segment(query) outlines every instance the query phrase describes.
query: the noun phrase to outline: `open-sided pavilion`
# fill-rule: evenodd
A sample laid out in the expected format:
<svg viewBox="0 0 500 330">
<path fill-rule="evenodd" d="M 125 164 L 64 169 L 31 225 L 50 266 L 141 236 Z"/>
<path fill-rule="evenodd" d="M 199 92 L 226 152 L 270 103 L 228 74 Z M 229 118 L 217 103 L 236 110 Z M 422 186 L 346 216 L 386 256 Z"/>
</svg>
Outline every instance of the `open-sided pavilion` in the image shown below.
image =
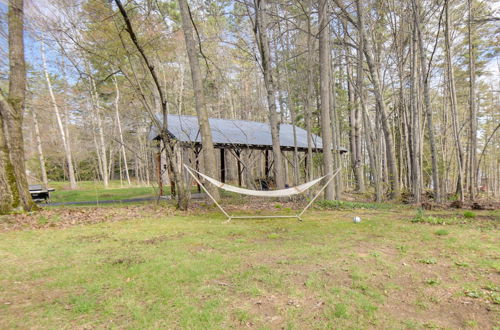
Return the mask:
<svg viewBox="0 0 500 330">
<path fill-rule="evenodd" d="M 270 152 L 272 150 L 271 126 L 267 123 L 244 120 L 210 118 L 209 120 L 214 146 L 220 153 L 220 181 L 225 182 L 226 178 L 226 151 L 236 157 L 237 165 L 238 183 L 241 187 L 242 168 L 246 166 L 241 159 L 241 151 L 246 150 L 258 150 L 264 152 L 265 158 L 265 177 L 268 177 L 273 164 L 270 160 Z M 185 150 L 189 149 L 193 151 L 196 161 L 202 148 L 200 131 L 197 116 L 190 116 L 169 114 L 167 118 L 167 132 L 171 138 L 178 141 L 181 148 Z M 293 166 L 292 162 L 284 152 L 289 151 L 295 151 L 302 153 L 299 164 L 306 158 L 308 150 L 308 136 L 307 131 L 300 127 L 289 124 L 280 124 L 280 146 L 286 160 Z M 313 152 L 323 152 L 322 138 L 314 134 L 310 134 L 310 144 Z M 150 133 L 149 139 L 159 141 L 160 139 L 157 129 L 153 128 Z M 341 147 L 338 152 L 342 154 L 348 151 Z M 161 174 L 161 165 L 159 165 L 159 174 Z"/>
</svg>

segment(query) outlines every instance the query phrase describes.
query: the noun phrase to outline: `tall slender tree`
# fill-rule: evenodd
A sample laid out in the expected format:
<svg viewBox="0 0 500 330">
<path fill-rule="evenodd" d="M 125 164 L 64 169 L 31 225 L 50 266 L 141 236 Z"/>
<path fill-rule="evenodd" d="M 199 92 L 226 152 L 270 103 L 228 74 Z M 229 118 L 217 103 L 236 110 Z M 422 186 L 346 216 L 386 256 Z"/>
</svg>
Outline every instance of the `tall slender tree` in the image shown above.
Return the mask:
<svg viewBox="0 0 500 330">
<path fill-rule="evenodd" d="M 206 107 L 205 96 L 200 65 L 198 60 L 199 52 L 201 45 L 194 40 L 194 24 L 187 0 L 179 0 L 179 5 L 186 48 L 189 60 L 192 80 L 194 90 L 195 104 L 201 136 L 202 144 L 202 149 L 205 171 L 209 176 L 216 177 L 217 175 L 215 153 L 209 119 Z M 219 193 L 217 188 L 210 184 L 207 188 L 214 199 L 219 199 Z"/>
<path fill-rule="evenodd" d="M 464 160 L 462 146 L 460 136 L 460 131 L 458 118 L 457 101 L 455 82 L 452 60 L 452 53 L 450 36 L 451 32 L 450 33 L 451 20 L 449 12 L 449 0 L 445 0 L 445 59 L 447 75 L 448 94 L 450 103 L 452 123 L 452 127 L 455 144 L 455 151 L 457 162 L 457 191 L 460 201 L 464 202 Z"/>
<path fill-rule="evenodd" d="M 476 95 L 476 83 L 475 54 L 475 45 L 473 25 L 474 16 L 473 15 L 473 7 L 472 0 L 467 0 L 468 19 L 467 22 L 468 52 L 469 76 L 469 149 L 469 181 L 468 179 L 469 187 L 469 199 L 474 200 L 476 196 L 477 188 L 476 168 L 477 162 L 477 118 Z"/>
<path fill-rule="evenodd" d="M 328 1 L 324 0 L 318 0 L 319 26 L 319 58 L 320 80 L 321 117 L 321 126 L 323 146 L 323 161 L 324 171 L 328 176 L 324 179 L 327 180 L 333 175 L 332 132 L 332 128 L 330 114 L 330 71 L 331 65 L 329 35 Z M 325 188 L 325 200 L 334 200 L 334 186 L 332 182 Z"/>
<path fill-rule="evenodd" d="M 254 32 L 257 42 L 260 55 L 266 93 L 267 102 L 269 113 L 269 119 L 271 131 L 273 158 L 273 173 L 277 188 L 284 188 L 284 177 L 280 141 L 280 121 L 277 109 L 276 98 L 276 90 L 275 81 L 273 75 L 273 64 L 268 36 L 267 11 L 267 0 L 255 0 L 254 5 L 255 14 L 254 25 Z"/>
<path fill-rule="evenodd" d="M 77 188 L 75 173 L 73 163 L 72 155 L 70 147 L 70 143 L 67 137 L 67 129 L 64 124 L 59 107 L 54 94 L 52 84 L 48 70 L 46 61 L 45 50 L 43 42 L 41 44 L 41 51 L 42 63 L 47 85 L 48 90 L 50 95 L 51 102 L 58 126 L 61 139 L 66 158 L 68 174 L 70 181 L 70 186 L 72 190 Z"/>
</svg>

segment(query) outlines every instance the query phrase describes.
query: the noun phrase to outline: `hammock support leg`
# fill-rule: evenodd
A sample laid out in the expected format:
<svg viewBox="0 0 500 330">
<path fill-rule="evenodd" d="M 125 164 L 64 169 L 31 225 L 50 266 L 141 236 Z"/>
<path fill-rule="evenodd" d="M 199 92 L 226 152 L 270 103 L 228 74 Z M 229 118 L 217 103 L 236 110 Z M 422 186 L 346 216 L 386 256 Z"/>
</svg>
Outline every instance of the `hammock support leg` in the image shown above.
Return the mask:
<svg viewBox="0 0 500 330">
<path fill-rule="evenodd" d="M 188 172 L 196 181 L 201 187 L 205 192 L 212 200 L 216 205 L 228 219 L 227 221 L 231 221 L 231 217 L 220 205 L 208 191 L 198 178 L 192 172 L 189 168 L 189 167 L 184 164 L 184 166 Z"/>
<path fill-rule="evenodd" d="M 297 215 L 298 219 L 299 218 L 302 222 L 301 217 L 314 202 L 317 198 L 330 183 L 340 171 L 340 166 L 333 174 L 329 180 L 326 183 L 317 193 L 313 198 L 302 211 L 302 212 Z"/>
</svg>

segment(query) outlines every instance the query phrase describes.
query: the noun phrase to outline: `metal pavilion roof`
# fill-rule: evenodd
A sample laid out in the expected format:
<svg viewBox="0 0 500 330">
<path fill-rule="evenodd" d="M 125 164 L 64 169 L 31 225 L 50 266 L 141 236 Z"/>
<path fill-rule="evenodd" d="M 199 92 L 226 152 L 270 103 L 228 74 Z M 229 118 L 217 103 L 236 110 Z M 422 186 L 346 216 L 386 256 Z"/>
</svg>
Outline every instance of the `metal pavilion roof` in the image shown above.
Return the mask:
<svg viewBox="0 0 500 330">
<path fill-rule="evenodd" d="M 209 119 L 214 146 L 220 148 L 237 148 L 268 149 L 272 149 L 272 143 L 270 125 L 265 123 L 243 120 L 221 119 L 211 118 Z M 168 114 L 168 131 L 173 138 L 183 143 L 196 145 L 201 144 L 201 136 L 199 132 L 198 120 L 196 116 L 189 116 Z M 293 125 L 287 124 L 280 124 L 280 144 L 282 149 L 287 150 L 294 150 L 294 142 Z M 302 151 L 307 150 L 307 131 L 295 125 L 297 141 L 297 148 Z M 313 150 L 318 151 L 322 151 L 322 139 L 318 136 L 312 133 L 313 146 Z M 158 134 L 155 126 L 150 133 L 150 139 L 158 139 Z M 343 147 L 340 152 L 348 152 Z"/>
</svg>

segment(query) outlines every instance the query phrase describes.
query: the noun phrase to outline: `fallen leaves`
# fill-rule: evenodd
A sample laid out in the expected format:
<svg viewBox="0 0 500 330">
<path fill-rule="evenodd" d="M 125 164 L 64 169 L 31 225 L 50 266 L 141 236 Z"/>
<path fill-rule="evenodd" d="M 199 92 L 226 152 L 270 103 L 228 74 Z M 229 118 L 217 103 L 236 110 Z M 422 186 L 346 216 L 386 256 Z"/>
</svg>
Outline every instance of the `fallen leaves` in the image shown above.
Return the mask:
<svg viewBox="0 0 500 330">
<path fill-rule="evenodd" d="M 122 221 L 140 217 L 162 217 L 172 215 L 174 211 L 173 207 L 154 205 L 131 205 L 125 206 L 121 205 L 116 207 L 72 207 L 43 209 L 37 212 L 14 214 L 0 217 L 0 232 L 4 232 L 20 230 L 50 228 L 65 228 L 80 225 L 97 224 L 95 223 Z"/>
</svg>

